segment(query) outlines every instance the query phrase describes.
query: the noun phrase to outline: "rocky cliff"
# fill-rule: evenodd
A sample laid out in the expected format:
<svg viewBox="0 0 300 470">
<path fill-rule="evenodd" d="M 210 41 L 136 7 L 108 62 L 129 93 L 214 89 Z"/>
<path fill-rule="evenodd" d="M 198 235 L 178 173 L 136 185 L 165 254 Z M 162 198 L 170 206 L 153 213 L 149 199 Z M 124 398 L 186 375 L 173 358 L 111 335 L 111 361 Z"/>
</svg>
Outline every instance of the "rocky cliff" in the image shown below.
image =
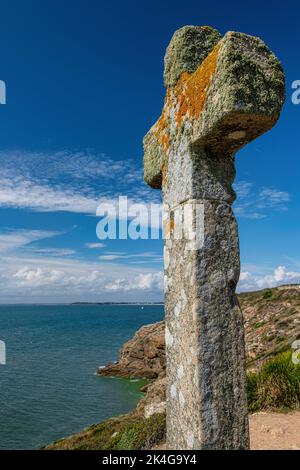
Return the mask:
<svg viewBox="0 0 300 470">
<path fill-rule="evenodd" d="M 300 290 L 299 286 L 281 286 L 281 287 L 254 292 L 244 293 L 239 295 L 239 299 L 244 317 L 247 361 L 249 366 L 257 366 L 267 358 L 290 348 L 293 341 L 300 338 Z"/>
<path fill-rule="evenodd" d="M 120 351 L 120 360 L 116 363 L 110 363 L 106 367 L 98 369 L 98 374 L 103 376 L 134 377 L 142 377 L 150 379 L 156 378 L 164 372 L 165 368 L 165 344 L 164 321 L 158 323 L 144 326 L 138 330 L 132 339 L 125 343 Z"/>
<path fill-rule="evenodd" d="M 300 338 L 300 288 L 295 286 L 282 287 L 240 294 L 239 300 L 244 317 L 247 361 L 249 367 L 254 367 L 262 362 L 267 358 L 280 352 L 290 348 L 293 341 Z M 118 362 L 109 364 L 105 367 L 98 370 L 98 375 L 126 377 L 143 377 L 151 379 L 164 376 L 165 367 L 165 351 L 164 322 L 144 326 L 136 332 L 133 338 L 124 344 L 120 351 L 120 358 Z"/>
<path fill-rule="evenodd" d="M 134 411 L 126 415 L 111 419 L 91 427 L 79 434 L 47 446 L 51 449 L 148 449 L 165 442 L 165 364 L 164 341 L 164 321 L 154 324 L 144 326 L 121 348 L 119 361 L 108 365 L 104 368 L 98 370 L 98 375 L 128 377 L 145 377 L 153 380 L 142 389 L 145 393 Z M 239 294 L 239 299 L 244 316 L 248 370 L 260 370 L 261 366 L 272 357 L 283 351 L 290 350 L 293 341 L 300 338 L 300 289 L 292 286 L 283 287 L 248 293 Z M 294 408 L 298 408 L 300 404 L 300 367 L 295 377 L 298 384 L 296 392 L 296 402 Z M 275 389 L 280 385 L 276 378 Z M 271 364 L 271 371 L 275 368 L 276 364 Z M 252 373 L 252 378 L 256 379 L 256 375 Z M 262 384 L 258 384 L 263 392 Z M 278 366 L 282 369 L 281 361 Z"/>
<path fill-rule="evenodd" d="M 282 287 L 240 294 L 239 300 L 244 317 L 247 361 L 249 370 L 257 370 L 266 360 L 280 352 L 290 349 L 293 341 L 300 338 L 300 289 L 296 286 L 282 286 Z M 138 403 L 137 412 L 143 414 L 146 419 L 156 413 L 165 412 L 165 356 L 164 347 L 165 343 L 164 330 L 164 322 L 144 326 L 121 348 L 119 361 L 97 371 L 99 375 L 110 375 L 124 377 L 142 377 L 156 379 L 142 389 L 146 396 Z"/>
</svg>

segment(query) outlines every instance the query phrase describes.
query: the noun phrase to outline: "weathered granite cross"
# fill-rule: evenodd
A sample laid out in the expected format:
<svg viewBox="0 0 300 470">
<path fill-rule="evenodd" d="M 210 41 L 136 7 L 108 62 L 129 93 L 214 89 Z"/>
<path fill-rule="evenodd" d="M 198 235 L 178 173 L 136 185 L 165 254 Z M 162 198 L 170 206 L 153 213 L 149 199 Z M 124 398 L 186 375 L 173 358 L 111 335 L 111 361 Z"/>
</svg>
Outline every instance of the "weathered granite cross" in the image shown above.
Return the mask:
<svg viewBox="0 0 300 470">
<path fill-rule="evenodd" d="M 235 153 L 243 146 L 271 128 L 278 119 L 285 97 L 284 74 L 278 59 L 259 38 L 236 32 L 228 32 L 222 39 L 218 31 L 210 27 L 187 26 L 176 31 L 166 52 L 164 78 L 167 92 L 162 115 L 144 138 L 144 176 L 147 183 L 154 188 L 162 188 L 164 204 L 173 212 L 191 202 L 204 205 L 204 224 L 203 245 L 193 250 L 188 249 L 188 239 L 172 237 L 174 226 L 173 220 L 164 228 L 165 234 L 172 233 L 165 241 L 164 261 L 167 373 L 167 446 L 171 449 L 245 449 L 249 448 L 243 320 L 235 292 L 240 272 L 238 232 L 231 206 L 235 199 L 232 183 L 235 177 Z"/>
</svg>

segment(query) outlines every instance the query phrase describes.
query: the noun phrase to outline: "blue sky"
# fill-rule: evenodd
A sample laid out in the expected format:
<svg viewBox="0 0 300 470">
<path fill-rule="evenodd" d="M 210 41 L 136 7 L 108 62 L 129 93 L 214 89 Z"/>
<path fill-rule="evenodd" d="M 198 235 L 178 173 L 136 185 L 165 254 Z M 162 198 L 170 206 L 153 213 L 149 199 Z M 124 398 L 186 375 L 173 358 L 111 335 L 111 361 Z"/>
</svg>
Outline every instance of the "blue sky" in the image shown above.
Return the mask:
<svg viewBox="0 0 300 470">
<path fill-rule="evenodd" d="M 159 2 L 72 0 L 2 1 L 0 38 L 1 78 L 7 85 L 7 104 L 0 106 L 1 137 L 0 144 L 0 302 L 61 302 L 91 300 L 157 301 L 162 299 L 162 240 L 113 240 L 102 242 L 95 237 L 98 218 L 94 214 L 99 201 L 113 201 L 120 195 L 127 195 L 132 201 L 159 202 L 160 193 L 145 186 L 142 180 L 142 137 L 160 114 L 164 96 L 162 76 L 164 51 L 174 31 L 185 24 L 212 25 L 224 33 L 230 29 L 260 36 L 282 61 L 287 76 L 287 99 L 280 121 L 273 130 L 250 144 L 237 155 L 237 171 L 236 188 L 238 196 L 235 208 L 239 223 L 242 267 L 239 289 L 255 289 L 287 282 L 300 282 L 299 217 L 300 200 L 298 144 L 300 107 L 291 103 L 292 82 L 300 78 L 297 47 L 300 39 L 297 14 L 293 2 L 272 1 L 272 7 L 260 1 L 228 2 L 171 1 Z"/>
</svg>

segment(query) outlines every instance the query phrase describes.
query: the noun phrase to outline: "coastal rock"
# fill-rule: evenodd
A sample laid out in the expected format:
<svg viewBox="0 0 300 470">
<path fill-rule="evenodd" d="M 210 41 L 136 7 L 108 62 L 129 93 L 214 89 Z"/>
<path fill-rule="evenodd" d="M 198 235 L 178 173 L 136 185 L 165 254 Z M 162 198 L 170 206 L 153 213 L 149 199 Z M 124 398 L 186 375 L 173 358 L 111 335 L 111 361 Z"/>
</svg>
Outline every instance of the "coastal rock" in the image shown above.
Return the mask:
<svg viewBox="0 0 300 470">
<path fill-rule="evenodd" d="M 248 368 L 258 369 L 264 361 L 282 351 L 289 349 L 294 341 L 300 339 L 300 292 L 299 285 L 292 285 L 290 286 L 281 286 L 277 288 L 267 289 L 256 292 L 246 292 L 239 295 L 239 301 L 243 312 L 245 328 L 246 351 Z"/>
<path fill-rule="evenodd" d="M 144 398 L 141 399 L 137 406 L 136 410 L 137 414 L 141 414 L 146 418 L 148 418 L 154 414 L 160 413 L 164 413 L 166 408 L 166 379 L 165 374 L 144 387 L 143 387 L 142 391 L 146 392 Z"/>
<path fill-rule="evenodd" d="M 157 378 L 164 372 L 165 366 L 165 354 L 164 321 L 158 323 L 144 326 L 137 331 L 133 338 L 124 344 L 120 351 L 120 360 L 116 363 L 111 363 L 104 367 L 98 369 L 98 375 L 106 376 L 125 377 L 141 377 L 151 379 Z"/>
<path fill-rule="evenodd" d="M 296 286 L 281 286 L 277 288 L 267 289 L 256 292 L 249 292 L 237 295 L 243 313 L 245 328 L 247 365 L 254 369 L 267 358 L 289 348 L 292 342 L 300 338 L 300 290 L 297 284 Z M 120 358 L 118 362 L 109 364 L 104 368 L 98 370 L 98 375 L 125 377 L 144 377 L 152 379 L 165 376 L 165 342 L 164 321 L 144 326 L 136 332 L 133 338 L 123 345 L 120 351 Z M 147 391 L 150 386 L 148 384 L 142 391 Z"/>
<path fill-rule="evenodd" d="M 117 375 L 128 378 L 132 373 L 145 375 L 145 363 L 140 359 L 140 368 L 133 371 L 131 358 L 136 355 L 134 351 L 136 345 L 142 350 L 159 351 L 161 359 L 159 376 L 141 389 L 145 394 L 136 407 L 131 413 L 107 420 L 91 427 L 76 435 L 61 440 L 49 445 L 46 449 L 88 449 L 92 450 L 109 449 L 151 449 L 156 450 L 165 449 L 165 430 L 166 386 L 164 350 L 164 322 L 145 326 L 138 331 L 133 339 L 127 342 L 121 350 L 120 360 L 117 364 L 107 365 L 104 375 Z M 252 369 L 259 369 L 262 362 L 281 351 L 289 348 L 293 341 L 300 338 L 300 291 L 299 286 L 283 286 L 276 288 L 239 294 L 238 298 L 244 315 L 246 335 L 246 342 L 248 366 Z M 286 415 L 282 413 L 271 414 L 264 411 L 250 416 L 251 444 L 253 449 L 290 449 L 299 448 L 299 443 L 295 437 L 291 438 L 290 432 L 295 436 L 298 428 L 295 424 L 299 416 L 299 411 L 290 413 L 286 422 Z M 139 346 L 140 342 L 147 344 L 147 348 Z M 131 369 L 127 369 L 126 363 L 130 365 Z M 272 431 L 266 433 L 266 427 Z"/>
<path fill-rule="evenodd" d="M 294 340 L 300 339 L 300 290 L 298 286 L 281 286 L 277 288 L 267 289 L 256 292 L 249 292 L 237 295 L 244 317 L 246 344 L 246 351 L 248 370 L 258 370 L 264 362 L 280 352 L 289 349 Z M 140 389 L 145 395 L 138 404 L 133 414 L 147 419 L 155 414 L 160 415 L 166 411 L 165 343 L 164 321 L 153 324 L 147 325 L 138 330 L 132 339 L 125 343 L 120 352 L 120 360 L 114 364 L 108 364 L 105 368 L 98 371 L 99 375 L 126 377 L 146 377 L 154 380 Z"/>
</svg>

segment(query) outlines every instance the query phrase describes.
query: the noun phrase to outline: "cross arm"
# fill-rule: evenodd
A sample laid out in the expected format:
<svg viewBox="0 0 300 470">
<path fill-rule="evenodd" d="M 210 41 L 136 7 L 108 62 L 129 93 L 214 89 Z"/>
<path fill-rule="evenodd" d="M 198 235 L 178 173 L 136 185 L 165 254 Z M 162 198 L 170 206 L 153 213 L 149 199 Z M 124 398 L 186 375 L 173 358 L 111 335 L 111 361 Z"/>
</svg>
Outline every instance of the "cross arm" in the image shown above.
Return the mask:
<svg viewBox="0 0 300 470">
<path fill-rule="evenodd" d="M 194 47 L 189 49 L 189 58 L 192 50 L 197 58 L 193 64 L 181 61 L 175 69 L 168 63 L 168 58 L 172 58 L 171 64 L 175 59 L 176 43 L 173 38 L 167 50 L 165 61 L 165 81 L 167 88 L 165 103 L 161 116 L 144 138 L 144 179 L 153 188 L 161 188 L 163 174 L 170 148 L 178 146 L 182 135 L 188 135 L 187 141 L 192 145 L 207 149 L 215 154 L 234 153 L 249 142 L 270 129 L 277 122 L 285 97 L 285 83 L 284 74 L 280 62 L 260 38 L 236 32 L 228 32 L 221 40 L 212 29 L 213 39 L 208 43 L 204 55 L 199 53 L 202 45 L 189 35 L 189 40 L 195 40 Z M 184 49 L 184 40 L 179 46 Z"/>
</svg>

